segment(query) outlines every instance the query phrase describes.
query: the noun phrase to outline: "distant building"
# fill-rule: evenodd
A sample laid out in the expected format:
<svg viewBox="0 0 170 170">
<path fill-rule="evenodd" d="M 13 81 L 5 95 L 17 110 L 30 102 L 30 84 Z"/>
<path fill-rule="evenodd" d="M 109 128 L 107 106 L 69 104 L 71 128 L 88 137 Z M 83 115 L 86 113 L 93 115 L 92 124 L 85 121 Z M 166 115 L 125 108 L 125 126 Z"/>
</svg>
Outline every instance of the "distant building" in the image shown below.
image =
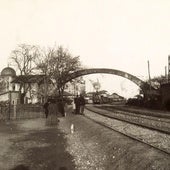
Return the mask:
<svg viewBox="0 0 170 170">
<path fill-rule="evenodd" d="M 19 94 L 17 90 L 19 90 L 16 88 L 18 88 L 15 84 L 11 83 L 16 77 L 16 73 L 14 69 L 10 67 L 8 67 L 4 68 L 1 72 L 0 79 L 0 101 L 7 101 L 11 103 L 12 104 L 17 104 L 19 101 Z"/>
<path fill-rule="evenodd" d="M 80 94 L 84 94 L 85 92 L 85 88 L 86 90 L 85 85 L 86 85 L 84 79 L 83 81 L 82 77 L 75 79 L 75 81 L 71 82 L 69 82 L 66 84 L 65 91 L 72 94 L 74 96 L 78 94 L 79 95 Z"/>
<path fill-rule="evenodd" d="M 0 102 L 4 101 L 5 102 L 9 102 L 12 104 L 20 104 L 18 103 L 26 104 L 33 103 L 31 104 L 39 103 L 43 103 L 45 99 L 44 100 L 45 94 L 45 75 L 19 75 L 17 76 L 15 71 L 14 69 L 10 67 L 6 67 L 1 71 L 0 80 Z M 79 81 L 75 81 L 74 83 L 69 82 L 66 84 L 65 93 L 64 95 L 68 94 L 73 96 L 81 93 L 85 93 L 85 82 L 82 78 L 78 78 Z M 47 96 L 51 96 L 56 95 L 53 93 L 56 93 L 55 86 L 52 82 L 52 80 L 49 80 L 47 84 L 48 84 L 48 92 Z"/>
<path fill-rule="evenodd" d="M 121 96 L 116 93 L 112 93 L 114 94 L 109 95 L 109 98 L 113 99 L 111 100 L 114 101 L 121 101 L 125 100 L 125 98 Z"/>
<path fill-rule="evenodd" d="M 44 79 L 45 79 L 45 75 L 18 75 L 20 76 L 16 76 L 16 77 L 11 83 L 17 86 L 17 90 L 19 90 L 19 88 L 21 88 L 20 91 L 21 91 L 20 98 L 21 103 L 39 103 L 43 103 L 44 101 L 45 84 Z M 48 91 L 52 90 L 50 83 L 48 83 Z M 26 90 L 26 94 L 24 94 L 24 87 Z M 23 83 L 25 87 L 22 86 Z"/>
<path fill-rule="evenodd" d="M 42 91 L 44 84 L 44 75 L 22 75 L 16 76 L 16 73 L 14 69 L 10 67 L 6 67 L 1 71 L 0 80 L 0 101 L 9 102 L 12 104 L 19 104 L 20 102 L 25 103 L 33 103 L 42 102 L 44 94 L 44 92 Z M 27 89 L 22 101 L 21 102 L 22 96 L 24 91 L 23 88 Z M 26 87 L 20 86 L 24 84 L 24 85 Z"/>
</svg>

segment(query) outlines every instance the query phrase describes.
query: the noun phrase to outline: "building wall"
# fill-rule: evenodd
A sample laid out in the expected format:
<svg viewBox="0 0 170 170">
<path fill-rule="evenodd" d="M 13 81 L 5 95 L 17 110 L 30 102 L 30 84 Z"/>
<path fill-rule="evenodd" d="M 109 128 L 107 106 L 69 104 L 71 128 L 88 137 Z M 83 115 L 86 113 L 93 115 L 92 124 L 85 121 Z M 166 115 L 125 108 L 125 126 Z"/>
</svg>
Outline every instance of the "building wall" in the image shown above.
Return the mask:
<svg viewBox="0 0 170 170">
<path fill-rule="evenodd" d="M 10 101 L 12 105 L 13 103 L 15 105 L 19 103 L 19 92 L 13 91 L 9 91 L 1 94 L 0 95 L 0 99 L 1 103 L 3 100 L 3 102 Z"/>
<path fill-rule="evenodd" d="M 5 92 L 12 91 L 14 90 L 14 84 L 11 83 L 11 82 L 14 78 L 10 76 L 1 76 L 0 79 L 1 77 L 1 81 L 3 81 L 5 85 L 4 86 L 3 88 L 5 88 L 1 91 Z"/>
<path fill-rule="evenodd" d="M 17 91 L 14 91 L 10 92 L 11 94 L 10 93 L 11 97 L 11 104 L 15 105 L 20 103 L 19 99 L 20 97 L 19 96 L 19 92 Z"/>
<path fill-rule="evenodd" d="M 85 88 L 85 82 L 82 78 L 81 82 L 80 80 L 76 80 L 73 82 L 72 83 L 68 82 L 66 86 L 65 91 L 71 93 L 72 95 L 76 95 L 79 94 L 84 93 L 86 89 Z"/>
<path fill-rule="evenodd" d="M 38 101 L 37 97 L 38 89 L 38 85 L 36 83 L 32 83 L 30 86 L 30 87 L 27 92 L 25 98 L 25 103 L 32 103 L 32 104 L 37 102 Z M 27 86 L 29 86 L 28 83 Z"/>
<path fill-rule="evenodd" d="M 7 92 L 0 94 L 0 101 L 8 101 L 9 99 L 9 93 Z"/>
</svg>

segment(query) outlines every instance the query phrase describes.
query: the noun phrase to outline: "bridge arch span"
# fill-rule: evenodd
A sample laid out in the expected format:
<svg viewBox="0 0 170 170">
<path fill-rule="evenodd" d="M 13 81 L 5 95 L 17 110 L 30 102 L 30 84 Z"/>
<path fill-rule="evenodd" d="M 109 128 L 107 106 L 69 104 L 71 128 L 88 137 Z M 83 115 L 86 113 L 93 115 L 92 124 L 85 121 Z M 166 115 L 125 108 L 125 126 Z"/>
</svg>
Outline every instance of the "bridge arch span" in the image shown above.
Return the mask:
<svg viewBox="0 0 170 170">
<path fill-rule="evenodd" d="M 108 74 L 112 74 L 123 77 L 131 81 L 141 88 L 142 88 L 145 83 L 145 82 L 133 75 L 123 71 L 113 69 L 101 68 L 92 68 L 90 69 L 84 69 L 76 71 L 70 74 L 70 75 L 66 81 L 67 82 L 71 81 L 71 80 L 76 78 L 82 76 L 90 74 L 103 73 Z"/>
</svg>

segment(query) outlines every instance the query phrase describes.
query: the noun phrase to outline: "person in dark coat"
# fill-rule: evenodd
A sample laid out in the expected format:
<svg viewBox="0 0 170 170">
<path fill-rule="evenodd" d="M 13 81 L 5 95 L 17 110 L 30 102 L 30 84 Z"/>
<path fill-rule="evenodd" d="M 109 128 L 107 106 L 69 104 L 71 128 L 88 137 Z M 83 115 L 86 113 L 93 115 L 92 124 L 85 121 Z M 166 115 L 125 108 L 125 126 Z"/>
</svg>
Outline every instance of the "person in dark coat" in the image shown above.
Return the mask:
<svg viewBox="0 0 170 170">
<path fill-rule="evenodd" d="M 80 114 L 84 115 L 82 114 L 84 114 L 85 100 L 83 95 L 81 93 L 79 98 L 80 108 Z"/>
<path fill-rule="evenodd" d="M 74 99 L 75 107 L 75 114 L 80 114 L 80 102 L 78 94 Z"/>
<path fill-rule="evenodd" d="M 48 118 L 48 114 L 49 112 L 48 108 L 49 104 L 49 101 L 45 102 L 43 106 L 45 111 L 45 115 L 46 119 Z"/>
<path fill-rule="evenodd" d="M 58 124 L 59 120 L 58 117 L 59 113 L 59 109 L 57 104 L 55 100 L 53 99 L 52 99 L 49 104 L 48 108 L 49 112 L 48 114 L 49 114 L 47 121 L 47 124 L 50 125 L 54 125 Z"/>
<path fill-rule="evenodd" d="M 63 99 L 60 98 L 57 100 L 58 106 L 59 111 L 64 118 L 65 116 L 65 110 L 64 106 L 65 104 L 63 100 Z"/>
</svg>

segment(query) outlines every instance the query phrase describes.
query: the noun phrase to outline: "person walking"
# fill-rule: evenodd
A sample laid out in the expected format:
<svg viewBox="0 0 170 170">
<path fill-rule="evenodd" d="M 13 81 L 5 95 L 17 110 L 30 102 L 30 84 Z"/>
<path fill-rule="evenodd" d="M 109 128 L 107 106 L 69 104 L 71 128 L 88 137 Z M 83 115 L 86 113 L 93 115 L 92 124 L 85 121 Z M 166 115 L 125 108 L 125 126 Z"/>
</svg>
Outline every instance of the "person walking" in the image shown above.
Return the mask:
<svg viewBox="0 0 170 170">
<path fill-rule="evenodd" d="M 55 100 L 53 99 L 51 99 L 48 107 L 48 112 L 49 110 L 48 115 L 47 124 L 49 125 L 53 125 L 58 124 L 59 120 L 57 117 L 57 116 L 59 113 L 58 105 L 57 105 Z"/>
<path fill-rule="evenodd" d="M 80 114 L 80 102 L 78 94 L 74 99 L 75 107 L 75 114 Z"/>
<path fill-rule="evenodd" d="M 84 114 L 85 100 L 83 95 L 81 93 L 79 98 L 80 108 L 80 114 L 84 115 L 82 114 Z"/>
<path fill-rule="evenodd" d="M 59 111 L 64 118 L 66 115 L 65 108 L 65 104 L 64 99 L 60 98 L 58 98 L 57 102 Z"/>
<path fill-rule="evenodd" d="M 43 107 L 45 111 L 45 116 L 47 120 L 48 116 L 49 110 L 48 112 L 49 101 L 47 100 L 48 101 L 44 103 Z"/>
<path fill-rule="evenodd" d="M 75 102 L 73 98 L 72 105 L 72 112 L 74 115 L 76 111 Z"/>
</svg>

